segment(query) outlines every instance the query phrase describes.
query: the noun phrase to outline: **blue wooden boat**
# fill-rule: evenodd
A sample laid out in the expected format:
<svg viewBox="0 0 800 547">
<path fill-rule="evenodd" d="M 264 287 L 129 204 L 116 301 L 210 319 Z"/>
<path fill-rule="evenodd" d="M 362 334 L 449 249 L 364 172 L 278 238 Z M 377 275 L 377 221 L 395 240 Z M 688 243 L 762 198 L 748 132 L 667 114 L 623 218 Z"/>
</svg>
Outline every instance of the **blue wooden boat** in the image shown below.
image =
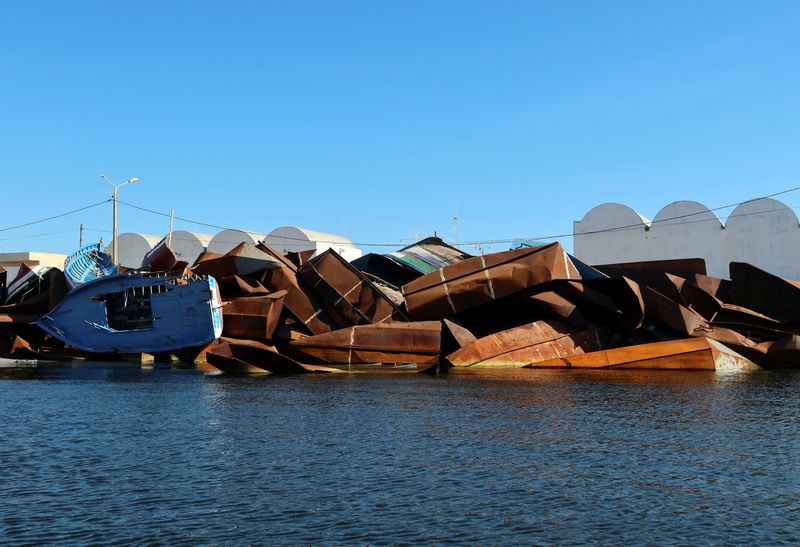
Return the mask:
<svg viewBox="0 0 800 547">
<path fill-rule="evenodd" d="M 46 332 L 68 344 L 84 351 L 98 353 L 156 353 L 203 346 L 218 338 L 222 331 L 221 302 L 216 282 L 213 277 L 199 276 L 174 276 L 136 272 L 128 272 L 98 279 L 83 285 L 68 293 L 61 303 L 35 323 Z"/>
<path fill-rule="evenodd" d="M 66 258 L 64 266 L 64 272 L 68 283 L 72 289 L 99 278 L 109 276 L 118 273 L 118 268 L 113 262 L 111 256 L 102 247 L 98 242 L 81 248 Z"/>
</svg>

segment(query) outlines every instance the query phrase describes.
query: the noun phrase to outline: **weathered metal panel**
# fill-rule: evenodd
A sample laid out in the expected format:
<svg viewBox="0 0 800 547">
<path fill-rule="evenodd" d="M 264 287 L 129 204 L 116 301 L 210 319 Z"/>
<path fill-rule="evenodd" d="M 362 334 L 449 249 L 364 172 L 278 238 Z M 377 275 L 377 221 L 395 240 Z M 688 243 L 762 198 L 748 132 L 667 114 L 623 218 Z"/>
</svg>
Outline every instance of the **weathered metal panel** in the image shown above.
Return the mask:
<svg viewBox="0 0 800 547">
<path fill-rule="evenodd" d="M 223 335 L 231 337 L 271 342 L 273 334 L 277 327 L 282 309 L 286 291 L 280 291 L 264 296 L 237 298 L 226 303 L 223 307 L 223 316 L 224 322 Z"/>
<path fill-rule="evenodd" d="M 377 287 L 336 252 L 330 249 L 311 260 L 298 269 L 298 274 L 321 298 L 327 302 L 352 325 L 374 324 L 389 321 L 406 319 L 404 315 Z"/>
<path fill-rule="evenodd" d="M 556 279 L 579 279 L 579 274 L 560 244 L 554 243 L 549 245 L 489 254 L 464 260 L 450 265 L 402 286 L 409 315 L 414 320 L 424 320 L 441 319 L 524 290 L 535 285 Z"/>
<path fill-rule="evenodd" d="M 441 323 L 437 321 L 430 322 L 388 323 L 356 326 L 292 341 L 288 346 L 296 353 L 331 364 L 351 365 L 370 363 L 398 363 L 437 364 L 439 360 L 441 337 Z"/>
<path fill-rule="evenodd" d="M 555 320 L 534 322 L 487 336 L 473 342 L 447 356 L 447 361 L 452 365 L 458 367 L 479 367 L 483 368 L 520 367 L 539 361 L 599 350 L 606 346 L 606 334 L 595 328 L 579 329 Z"/>
<path fill-rule="evenodd" d="M 704 338 L 691 338 L 680 340 L 650 343 L 570 356 L 538 362 L 527 366 L 526 368 L 605 368 L 650 369 L 702 370 L 712 370 L 738 368 L 742 370 L 754 370 L 758 368 L 754 363 L 721 344 Z"/>
</svg>

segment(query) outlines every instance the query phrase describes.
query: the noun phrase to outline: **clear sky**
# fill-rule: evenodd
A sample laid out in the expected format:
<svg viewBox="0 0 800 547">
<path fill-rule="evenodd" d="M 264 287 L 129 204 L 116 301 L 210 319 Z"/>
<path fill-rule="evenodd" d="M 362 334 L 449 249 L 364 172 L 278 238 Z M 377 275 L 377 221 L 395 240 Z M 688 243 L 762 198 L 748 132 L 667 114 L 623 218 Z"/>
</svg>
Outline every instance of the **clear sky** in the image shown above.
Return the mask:
<svg viewBox="0 0 800 547">
<path fill-rule="evenodd" d="M 286 224 L 346 235 L 358 243 L 405 243 L 434 231 L 451 239 L 456 215 L 458 241 L 532 237 L 566 233 L 591 207 L 610 200 L 625 203 L 652 218 L 661 207 L 675 200 L 692 198 L 712 208 L 800 185 L 800 2 L 432 1 L 137 2 L 39 1 L 4 3 L 0 20 L 0 229 L 97 203 L 110 196 L 110 187 L 97 176 L 101 171 L 117 182 L 135 176 L 141 181 L 120 190 L 121 201 L 214 224 L 265 232 Z M 0 231 L 0 251 L 36 250 L 67 253 L 78 246 L 78 224 L 88 227 L 87 238 L 110 240 L 111 206 L 106 204 L 77 214 L 20 229 Z M 120 230 L 164 235 L 167 219 L 120 205 Z M 174 228 L 215 233 L 213 229 L 177 221 Z M 800 191 L 780 198 L 790 206 L 800 205 Z"/>
</svg>

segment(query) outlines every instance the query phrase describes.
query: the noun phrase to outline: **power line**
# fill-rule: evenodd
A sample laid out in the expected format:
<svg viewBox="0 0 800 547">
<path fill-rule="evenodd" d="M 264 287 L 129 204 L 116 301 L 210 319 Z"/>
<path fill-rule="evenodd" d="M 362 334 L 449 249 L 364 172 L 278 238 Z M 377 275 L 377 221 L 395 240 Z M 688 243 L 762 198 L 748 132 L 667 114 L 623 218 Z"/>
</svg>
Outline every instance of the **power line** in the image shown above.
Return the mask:
<svg viewBox="0 0 800 547">
<path fill-rule="evenodd" d="M 5 228 L 0 229 L 0 232 L 3 232 L 19 228 L 37 224 L 58 218 L 66 216 L 98 206 L 109 202 L 112 199 L 108 199 L 101 202 L 86 206 L 70 211 L 34 221 L 29 222 Z"/>
<path fill-rule="evenodd" d="M 9 241 L 13 240 L 34 238 L 67 233 L 71 233 L 79 229 L 75 228 L 74 229 L 58 231 L 37 234 L 27 235 L 5 238 L 0 238 L 0 241 Z"/>
<path fill-rule="evenodd" d="M 750 201 L 772 198 L 781 195 L 800 190 L 800 186 L 798 186 L 756 198 L 704 210 L 651 221 L 648 225 L 643 222 L 578 233 L 567 233 L 552 235 L 489 240 L 467 241 L 459 242 L 461 246 L 473 246 L 509 243 L 520 240 L 547 240 L 564 238 L 579 235 L 589 235 L 635 229 L 640 229 L 644 223 L 648 228 L 654 224 L 683 219 L 720 210 L 736 207 Z M 737 215 L 731 215 L 709 219 L 672 223 L 676 225 L 712 221 L 772 212 L 776 212 L 783 209 L 773 209 L 775 210 L 762 211 Z M 224 230 L 230 230 L 247 231 L 236 228 L 232 228 L 185 218 L 184 217 L 174 216 L 178 220 L 189 223 Z M 354 245 L 365 247 L 388 247 L 405 246 L 403 242 L 384 243 L 350 242 Z M 118 200 L 118 203 L 138 210 L 165 217 L 170 217 L 169 213 L 161 212 L 128 203 Z M 280 235 L 273 237 L 283 239 L 307 243 L 306 239 Z M 335 241 L 315 240 L 320 243 L 335 244 L 341 244 L 341 241 Z M 789 207 L 793 209 L 798 207 Z"/>
</svg>

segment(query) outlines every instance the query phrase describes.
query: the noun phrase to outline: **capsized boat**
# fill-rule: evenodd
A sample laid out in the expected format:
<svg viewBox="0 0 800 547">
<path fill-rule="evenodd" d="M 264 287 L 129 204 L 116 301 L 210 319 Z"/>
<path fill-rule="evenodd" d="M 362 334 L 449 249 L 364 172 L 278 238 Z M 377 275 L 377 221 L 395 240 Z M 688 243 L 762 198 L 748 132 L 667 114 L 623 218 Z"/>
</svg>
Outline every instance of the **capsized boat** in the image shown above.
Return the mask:
<svg viewBox="0 0 800 547">
<path fill-rule="evenodd" d="M 40 293 L 47 273 L 52 268 L 38 265 L 31 266 L 23 262 L 20 267 L 14 279 L 8 283 L 6 290 L 5 304 L 13 304 L 21 302 L 30 297 Z"/>
<path fill-rule="evenodd" d="M 536 285 L 558 279 L 583 279 L 581 273 L 558 242 L 543 246 L 488 254 L 453 263 L 404 285 L 402 289 L 409 317 L 417 321 L 441 319 L 469 310 Z"/>
<path fill-rule="evenodd" d="M 701 370 L 737 372 L 760 369 L 756 364 L 719 342 L 706 338 L 692 338 L 678 340 L 649 343 L 550 359 L 526 365 L 526 368 L 573 368 L 622 369 L 660 369 Z"/>
<path fill-rule="evenodd" d="M 167 238 L 164 238 L 144 255 L 140 268 L 141 270 L 149 272 L 169 272 L 173 270 L 179 262 L 175 253 L 167 242 Z"/>
<path fill-rule="evenodd" d="M 109 276 L 118 273 L 118 267 L 113 263 L 111 255 L 105 251 L 100 243 L 96 243 L 82 247 L 67 257 L 64 266 L 64 273 L 70 288 L 72 289 L 99 278 Z"/>
<path fill-rule="evenodd" d="M 447 356 L 447 362 L 456 367 L 495 368 L 520 368 L 539 361 L 596 351 L 606 347 L 606 333 L 595 327 L 585 329 L 577 328 L 555 320 L 541 320 L 495 333 L 476 340 Z"/>
<path fill-rule="evenodd" d="M 332 366 L 342 366 L 349 370 L 352 366 L 379 363 L 390 363 L 396 366 L 403 364 L 416 364 L 413 368 L 422 370 L 438 365 L 441 343 L 442 324 L 438 321 L 426 322 L 397 322 L 355 326 L 313 336 L 303 337 L 292 341 L 287 349 L 307 359 L 314 359 Z"/>
<path fill-rule="evenodd" d="M 221 338 L 216 344 L 207 351 L 205 356 L 207 363 L 224 373 L 239 374 L 262 374 L 266 373 L 277 374 L 331 373 L 340 372 L 335 369 L 320 366 L 303 364 L 278 352 L 274 347 L 256 341 Z"/>
<path fill-rule="evenodd" d="M 38 320 L 35 324 L 51 335 L 67 344 L 87 352 L 156 353 L 206 345 L 222 334 L 222 317 L 219 291 L 212 276 L 175 276 L 129 272 L 98 279 L 77 288 L 66 296 L 59 305 Z"/>
</svg>

